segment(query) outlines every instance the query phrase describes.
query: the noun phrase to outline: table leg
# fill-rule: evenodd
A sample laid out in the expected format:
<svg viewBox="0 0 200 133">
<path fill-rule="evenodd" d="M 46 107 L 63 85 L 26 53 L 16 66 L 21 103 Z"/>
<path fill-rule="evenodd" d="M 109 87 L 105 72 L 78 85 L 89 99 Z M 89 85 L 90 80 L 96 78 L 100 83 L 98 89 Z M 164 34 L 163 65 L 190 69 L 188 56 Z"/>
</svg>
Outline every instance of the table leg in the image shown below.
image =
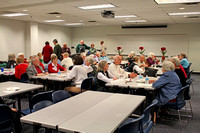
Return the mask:
<svg viewBox="0 0 200 133">
<path fill-rule="evenodd" d="M 21 101 L 20 94 L 17 95 L 18 105 L 18 111 L 21 112 Z"/>
</svg>

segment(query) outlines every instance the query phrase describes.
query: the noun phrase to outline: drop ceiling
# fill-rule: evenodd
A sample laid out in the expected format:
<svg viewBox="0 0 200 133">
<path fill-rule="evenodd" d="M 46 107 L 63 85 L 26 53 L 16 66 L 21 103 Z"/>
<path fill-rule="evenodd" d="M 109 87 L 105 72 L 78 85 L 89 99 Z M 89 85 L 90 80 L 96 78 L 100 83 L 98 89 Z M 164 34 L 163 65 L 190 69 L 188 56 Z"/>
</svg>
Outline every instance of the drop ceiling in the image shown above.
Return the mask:
<svg viewBox="0 0 200 133">
<path fill-rule="evenodd" d="M 66 26 L 65 24 L 70 23 L 85 23 L 81 26 L 87 26 L 122 25 L 131 25 L 129 24 L 138 25 L 144 24 L 147 25 L 161 24 L 188 23 L 200 23 L 200 15 L 176 16 L 169 16 L 168 13 L 181 12 L 200 12 L 200 4 L 169 4 L 159 5 L 153 0 L 32 0 L 34 1 L 28 0 L 0 0 L 0 14 L 7 12 L 14 12 L 27 13 L 31 15 L 14 17 L 11 18 L 0 16 L 0 18 L 4 18 L 20 20 L 27 21 L 33 21 L 41 23 L 45 23 L 44 20 L 52 20 L 57 19 L 66 20 L 62 22 L 52 23 L 49 24 L 57 25 Z M 110 10 L 114 12 L 116 16 L 123 15 L 135 15 L 138 17 L 132 18 L 103 18 L 100 13 L 105 10 Z M 99 9 L 89 10 L 84 10 L 77 8 L 80 6 L 98 5 L 100 4 L 112 4 L 116 6 L 116 8 Z M 147 20 L 147 23 L 126 23 L 127 20 Z M 58 12 L 62 14 L 48 14 L 52 12 Z M 87 22 L 89 21 L 96 21 L 94 22 Z M 199 16 L 197 17 L 191 17 L 193 16 Z M 179 8 L 184 8 L 182 10 Z M 22 11 L 27 10 L 29 11 Z"/>
</svg>

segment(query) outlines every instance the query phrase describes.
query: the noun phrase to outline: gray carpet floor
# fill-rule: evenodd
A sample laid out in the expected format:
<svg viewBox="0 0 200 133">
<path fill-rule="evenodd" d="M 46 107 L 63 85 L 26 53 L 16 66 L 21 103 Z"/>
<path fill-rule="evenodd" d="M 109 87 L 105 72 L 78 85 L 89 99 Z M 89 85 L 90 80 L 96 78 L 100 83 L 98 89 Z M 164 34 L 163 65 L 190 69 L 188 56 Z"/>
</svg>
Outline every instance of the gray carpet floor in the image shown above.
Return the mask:
<svg viewBox="0 0 200 133">
<path fill-rule="evenodd" d="M 193 117 L 189 119 L 189 123 L 187 120 L 188 120 L 187 117 L 182 117 L 183 122 L 182 120 L 181 124 L 178 119 L 178 117 L 174 116 L 163 118 L 156 123 L 153 127 L 152 132 L 157 133 L 200 133 L 200 105 L 199 107 L 200 99 L 200 88 L 199 90 L 200 82 L 200 75 L 198 74 L 192 74 L 192 78 L 194 79 L 193 85 L 194 89 L 194 95 L 192 90 L 190 87 L 191 99 L 192 106 L 193 112 Z M 31 133 L 33 132 L 32 128 L 33 129 L 31 125 L 23 124 L 22 122 L 22 128 L 23 126 L 22 133 Z M 23 108 L 28 107 L 28 103 L 27 100 L 22 100 L 22 106 Z M 178 113 L 175 111 L 173 111 L 169 113 Z M 183 111 L 182 114 L 185 114 L 185 111 Z M 43 132 L 43 130 L 38 131 L 41 132 Z"/>
</svg>

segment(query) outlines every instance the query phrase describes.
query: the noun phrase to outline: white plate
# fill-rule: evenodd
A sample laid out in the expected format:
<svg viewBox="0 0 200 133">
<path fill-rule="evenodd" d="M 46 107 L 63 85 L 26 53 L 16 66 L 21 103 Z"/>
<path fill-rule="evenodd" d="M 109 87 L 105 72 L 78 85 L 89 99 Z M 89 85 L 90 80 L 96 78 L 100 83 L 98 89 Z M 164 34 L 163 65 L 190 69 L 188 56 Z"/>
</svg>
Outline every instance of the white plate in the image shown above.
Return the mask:
<svg viewBox="0 0 200 133">
<path fill-rule="evenodd" d="M 145 81 L 145 79 L 139 79 L 135 81 L 138 83 L 144 83 Z"/>
<path fill-rule="evenodd" d="M 12 93 L 19 90 L 21 88 L 17 87 L 8 87 L 10 88 L 6 88 L 4 92 L 7 93 Z"/>
</svg>

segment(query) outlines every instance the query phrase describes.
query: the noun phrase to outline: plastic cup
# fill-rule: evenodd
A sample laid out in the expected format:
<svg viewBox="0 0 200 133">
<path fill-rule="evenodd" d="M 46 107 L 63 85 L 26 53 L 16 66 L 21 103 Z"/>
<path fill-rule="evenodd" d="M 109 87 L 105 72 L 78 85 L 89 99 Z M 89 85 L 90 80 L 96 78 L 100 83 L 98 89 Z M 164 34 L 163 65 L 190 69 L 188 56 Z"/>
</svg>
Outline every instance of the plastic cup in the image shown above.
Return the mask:
<svg viewBox="0 0 200 133">
<path fill-rule="evenodd" d="M 2 66 L 1 71 L 2 72 L 4 72 L 4 68 Z"/>
</svg>

